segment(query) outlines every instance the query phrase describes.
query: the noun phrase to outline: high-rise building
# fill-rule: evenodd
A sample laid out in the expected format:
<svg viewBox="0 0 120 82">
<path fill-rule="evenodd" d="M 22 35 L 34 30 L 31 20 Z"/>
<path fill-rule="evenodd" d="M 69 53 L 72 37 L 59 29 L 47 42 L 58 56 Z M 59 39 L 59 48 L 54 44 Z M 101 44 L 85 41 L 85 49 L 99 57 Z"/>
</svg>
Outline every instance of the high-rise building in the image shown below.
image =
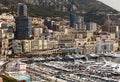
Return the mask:
<svg viewBox="0 0 120 82">
<path fill-rule="evenodd" d="M 19 10 L 17 12 L 18 14 L 16 18 L 16 34 L 15 32 L 16 39 L 29 39 L 32 35 L 32 26 L 31 22 L 32 22 L 30 17 L 27 16 L 27 6 L 25 4 L 21 3 L 19 3 L 18 6 L 17 10 Z"/>
<path fill-rule="evenodd" d="M 117 39 L 120 39 L 120 27 L 118 26 L 116 26 L 116 35 Z"/>
<path fill-rule="evenodd" d="M 85 27 L 84 22 L 84 17 L 80 16 L 78 17 L 77 18 L 77 28 L 82 29 L 86 28 Z"/>
<path fill-rule="evenodd" d="M 33 29 L 33 35 L 34 39 L 40 39 L 40 37 L 43 32 L 43 28 L 35 27 Z"/>
<path fill-rule="evenodd" d="M 22 3 L 18 3 L 17 11 L 17 15 L 20 16 L 27 16 L 27 6 L 26 5 Z"/>
<path fill-rule="evenodd" d="M 88 22 L 87 24 L 86 22 L 86 30 L 89 31 L 96 31 L 97 29 L 97 24 L 92 22 Z"/>
<path fill-rule="evenodd" d="M 72 12 L 70 12 L 70 27 L 74 28 L 76 24 L 76 14 Z"/>
<path fill-rule="evenodd" d="M 109 14 L 107 18 L 105 21 L 103 26 L 102 27 L 102 31 L 104 31 L 114 33 L 116 32 L 116 28 L 114 22 L 110 19 Z"/>
<path fill-rule="evenodd" d="M 19 40 L 14 40 L 12 43 L 12 50 L 14 54 L 21 54 L 23 50 L 22 46 L 22 42 Z"/>
<path fill-rule="evenodd" d="M 113 43 L 109 42 L 104 42 L 106 43 L 99 42 L 99 44 L 98 42 L 96 46 L 97 50 L 97 53 L 105 53 L 108 52 L 106 53 L 111 52 L 113 51 Z"/>
</svg>

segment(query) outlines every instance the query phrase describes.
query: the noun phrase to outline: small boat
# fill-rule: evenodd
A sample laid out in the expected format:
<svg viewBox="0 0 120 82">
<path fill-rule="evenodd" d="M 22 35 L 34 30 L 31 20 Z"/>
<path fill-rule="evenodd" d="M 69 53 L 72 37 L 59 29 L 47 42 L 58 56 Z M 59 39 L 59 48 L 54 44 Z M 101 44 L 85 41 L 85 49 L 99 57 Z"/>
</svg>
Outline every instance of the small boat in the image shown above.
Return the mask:
<svg viewBox="0 0 120 82">
<path fill-rule="evenodd" d="M 105 53 L 104 56 L 111 57 L 113 56 L 113 53 Z"/>
<path fill-rule="evenodd" d="M 90 57 L 98 57 L 98 55 L 94 54 L 89 54 Z"/>
<path fill-rule="evenodd" d="M 120 58 L 120 54 L 116 54 L 116 53 L 112 55 L 113 56 L 111 57 Z"/>
</svg>

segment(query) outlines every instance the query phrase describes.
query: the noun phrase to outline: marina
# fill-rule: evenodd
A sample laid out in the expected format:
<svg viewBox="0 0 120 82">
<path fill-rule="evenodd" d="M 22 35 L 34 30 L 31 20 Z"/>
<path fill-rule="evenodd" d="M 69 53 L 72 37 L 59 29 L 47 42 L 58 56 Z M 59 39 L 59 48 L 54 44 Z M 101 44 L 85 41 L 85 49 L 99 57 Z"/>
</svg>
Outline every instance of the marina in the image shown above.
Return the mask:
<svg viewBox="0 0 120 82">
<path fill-rule="evenodd" d="M 41 58 L 37 58 L 37 62 L 34 61 L 33 63 L 29 64 L 28 63 L 27 71 L 31 76 L 32 77 L 37 77 L 39 76 L 42 80 L 46 80 L 44 82 L 48 81 L 55 82 L 55 81 L 60 82 L 92 82 L 119 82 L 120 80 L 120 66 L 119 62 L 120 60 L 118 56 L 118 58 L 103 56 L 102 57 L 84 56 L 77 55 L 71 56 L 73 55 L 68 55 L 64 57 L 53 57 Z"/>
<path fill-rule="evenodd" d="M 105 3 L 100 0 L 0 0 L 0 82 L 120 82 L 120 12 L 116 10 L 116 8 Z"/>
<path fill-rule="evenodd" d="M 77 54 L 69 55 L 70 54 L 63 56 L 57 56 L 41 57 L 29 59 L 18 58 L 18 59 L 7 61 L 1 61 L 1 73 L 6 74 L 13 78 L 14 78 L 19 81 L 24 80 L 25 80 L 28 82 L 120 82 L 120 59 L 117 55 L 116 57 L 108 55 L 98 55 L 94 54 L 82 55 Z"/>
</svg>

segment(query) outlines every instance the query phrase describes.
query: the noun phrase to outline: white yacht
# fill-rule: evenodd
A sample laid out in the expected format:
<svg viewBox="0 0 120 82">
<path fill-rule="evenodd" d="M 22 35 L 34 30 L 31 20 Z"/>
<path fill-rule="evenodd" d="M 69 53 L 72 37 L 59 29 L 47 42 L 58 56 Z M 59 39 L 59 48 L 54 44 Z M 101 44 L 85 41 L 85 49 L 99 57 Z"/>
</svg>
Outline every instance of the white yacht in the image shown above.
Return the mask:
<svg viewBox="0 0 120 82">
<path fill-rule="evenodd" d="M 120 54 L 115 53 L 111 56 L 113 57 L 120 58 Z"/>
</svg>

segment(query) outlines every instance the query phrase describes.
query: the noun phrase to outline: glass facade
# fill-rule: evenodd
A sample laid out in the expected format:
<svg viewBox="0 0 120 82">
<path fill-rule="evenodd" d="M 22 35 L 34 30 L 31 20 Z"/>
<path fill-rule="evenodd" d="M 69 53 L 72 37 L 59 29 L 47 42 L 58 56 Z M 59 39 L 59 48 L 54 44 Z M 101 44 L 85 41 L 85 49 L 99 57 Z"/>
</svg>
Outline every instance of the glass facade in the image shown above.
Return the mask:
<svg viewBox="0 0 120 82">
<path fill-rule="evenodd" d="M 24 39 L 29 39 L 31 37 L 32 33 L 32 24 L 31 23 L 32 21 L 30 17 L 26 16 L 27 14 L 27 9 L 26 5 L 25 5 L 21 3 L 19 4 L 18 5 L 18 17 L 16 17 L 16 34 L 15 32 L 16 39 L 21 39 L 19 40 Z"/>
<path fill-rule="evenodd" d="M 74 29 L 76 22 L 76 14 L 72 12 L 70 14 L 70 27 L 73 27 Z"/>
</svg>

